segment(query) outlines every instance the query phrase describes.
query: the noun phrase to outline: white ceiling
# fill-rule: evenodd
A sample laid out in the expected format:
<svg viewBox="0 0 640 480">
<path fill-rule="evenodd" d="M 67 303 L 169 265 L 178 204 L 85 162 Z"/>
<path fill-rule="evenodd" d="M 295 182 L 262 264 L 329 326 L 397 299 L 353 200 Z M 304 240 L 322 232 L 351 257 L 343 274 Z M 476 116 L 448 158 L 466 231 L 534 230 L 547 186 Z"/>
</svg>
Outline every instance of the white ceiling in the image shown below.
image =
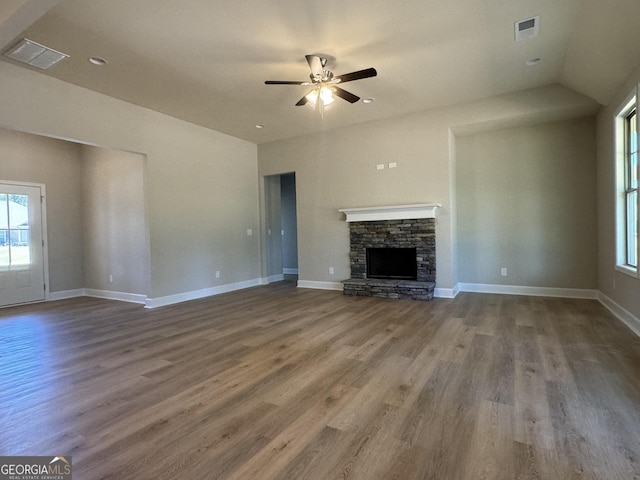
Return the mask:
<svg viewBox="0 0 640 480">
<path fill-rule="evenodd" d="M 0 5 L 0 47 L 4 51 L 24 36 L 71 56 L 48 71 L 47 75 L 257 143 L 464 102 L 555 83 L 562 84 L 604 105 L 640 62 L 640 1 L 636 0 L 372 0 L 246 0 L 235 2 L 206 0 L 5 0 Z M 308 80 L 309 69 L 304 56 L 313 52 L 329 57 L 328 66 L 336 75 L 375 66 L 379 76 L 346 84 L 342 87 L 361 97 L 375 97 L 372 105 L 337 100 L 322 117 L 310 107 L 293 106 L 307 92 L 307 86 L 266 86 L 264 80 Z M 537 38 L 518 43 L 514 42 L 514 22 L 539 14 L 541 31 Z M 107 66 L 95 67 L 86 60 L 90 55 L 108 59 Z M 536 66 L 525 66 L 526 59 L 538 56 L 543 60 Z M 265 129 L 256 129 L 255 124 L 265 124 Z"/>
</svg>

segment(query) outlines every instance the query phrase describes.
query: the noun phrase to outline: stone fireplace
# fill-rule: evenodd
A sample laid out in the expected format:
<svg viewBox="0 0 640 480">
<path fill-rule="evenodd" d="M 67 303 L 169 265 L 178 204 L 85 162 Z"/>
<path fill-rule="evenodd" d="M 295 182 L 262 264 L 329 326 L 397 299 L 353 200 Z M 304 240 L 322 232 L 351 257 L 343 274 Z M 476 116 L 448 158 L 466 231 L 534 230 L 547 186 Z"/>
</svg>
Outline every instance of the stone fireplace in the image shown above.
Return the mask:
<svg viewBox="0 0 640 480">
<path fill-rule="evenodd" d="M 423 204 L 417 205 L 365 208 L 339 210 L 346 214 L 350 230 L 350 256 L 351 278 L 343 282 L 343 291 L 345 295 L 372 296 L 387 298 L 401 298 L 417 300 L 432 300 L 435 286 L 436 272 L 435 214 L 438 204 Z"/>
</svg>

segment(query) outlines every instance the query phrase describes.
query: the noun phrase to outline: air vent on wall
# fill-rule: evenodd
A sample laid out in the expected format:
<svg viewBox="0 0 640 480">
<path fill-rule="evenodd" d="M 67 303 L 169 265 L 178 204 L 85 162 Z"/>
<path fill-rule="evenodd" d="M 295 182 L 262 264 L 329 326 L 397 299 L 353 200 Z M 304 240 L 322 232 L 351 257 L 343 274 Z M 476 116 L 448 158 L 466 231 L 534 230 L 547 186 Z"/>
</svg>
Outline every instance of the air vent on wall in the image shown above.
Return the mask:
<svg viewBox="0 0 640 480">
<path fill-rule="evenodd" d="M 516 22 L 515 25 L 515 41 L 518 42 L 525 40 L 530 39 L 538 35 L 539 29 L 539 16 L 535 16 L 530 18 Z"/>
<path fill-rule="evenodd" d="M 44 46 L 25 38 L 3 55 L 16 61 L 35 67 L 46 70 L 69 56 L 65 54 Z"/>
</svg>

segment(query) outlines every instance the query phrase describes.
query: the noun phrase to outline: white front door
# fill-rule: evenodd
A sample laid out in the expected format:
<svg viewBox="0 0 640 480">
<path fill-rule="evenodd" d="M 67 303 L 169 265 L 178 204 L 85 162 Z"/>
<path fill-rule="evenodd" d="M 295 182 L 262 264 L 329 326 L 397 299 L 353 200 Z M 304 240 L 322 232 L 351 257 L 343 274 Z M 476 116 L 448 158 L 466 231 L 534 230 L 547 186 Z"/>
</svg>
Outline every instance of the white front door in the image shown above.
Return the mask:
<svg viewBox="0 0 640 480">
<path fill-rule="evenodd" d="M 41 190 L 39 186 L 28 186 L 0 183 L 0 306 L 45 300 L 45 294 Z"/>
</svg>

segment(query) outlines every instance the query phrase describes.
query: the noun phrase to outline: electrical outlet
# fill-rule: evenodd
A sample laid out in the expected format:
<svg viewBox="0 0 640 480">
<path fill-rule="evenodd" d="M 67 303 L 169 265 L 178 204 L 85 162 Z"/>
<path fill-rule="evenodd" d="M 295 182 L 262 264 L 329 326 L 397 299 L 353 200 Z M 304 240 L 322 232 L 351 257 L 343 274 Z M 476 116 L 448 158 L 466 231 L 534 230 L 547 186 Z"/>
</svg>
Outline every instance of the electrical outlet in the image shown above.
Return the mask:
<svg viewBox="0 0 640 480">
<path fill-rule="evenodd" d="M 220 271 L 216 271 L 215 274 L 215 278 L 220 278 Z"/>
<path fill-rule="evenodd" d="M 502 267 L 501 270 L 501 276 L 507 276 L 507 269 L 506 267 Z"/>
<path fill-rule="evenodd" d="M 390 169 L 395 168 L 397 167 L 397 163 L 396 162 L 392 162 L 388 164 L 388 168 Z"/>
<path fill-rule="evenodd" d="M 329 274 L 333 275 L 334 273 L 334 267 L 329 267 Z"/>
<path fill-rule="evenodd" d="M 113 275 L 110 274 L 109 277 L 109 283 L 113 283 Z"/>
<path fill-rule="evenodd" d="M 383 164 L 377 164 L 376 167 L 377 170 L 383 170 L 385 167 L 385 165 Z"/>
<path fill-rule="evenodd" d="M 252 229 L 250 228 L 248 229 L 247 230 L 247 234 L 248 236 L 252 236 L 253 234 Z"/>
</svg>

